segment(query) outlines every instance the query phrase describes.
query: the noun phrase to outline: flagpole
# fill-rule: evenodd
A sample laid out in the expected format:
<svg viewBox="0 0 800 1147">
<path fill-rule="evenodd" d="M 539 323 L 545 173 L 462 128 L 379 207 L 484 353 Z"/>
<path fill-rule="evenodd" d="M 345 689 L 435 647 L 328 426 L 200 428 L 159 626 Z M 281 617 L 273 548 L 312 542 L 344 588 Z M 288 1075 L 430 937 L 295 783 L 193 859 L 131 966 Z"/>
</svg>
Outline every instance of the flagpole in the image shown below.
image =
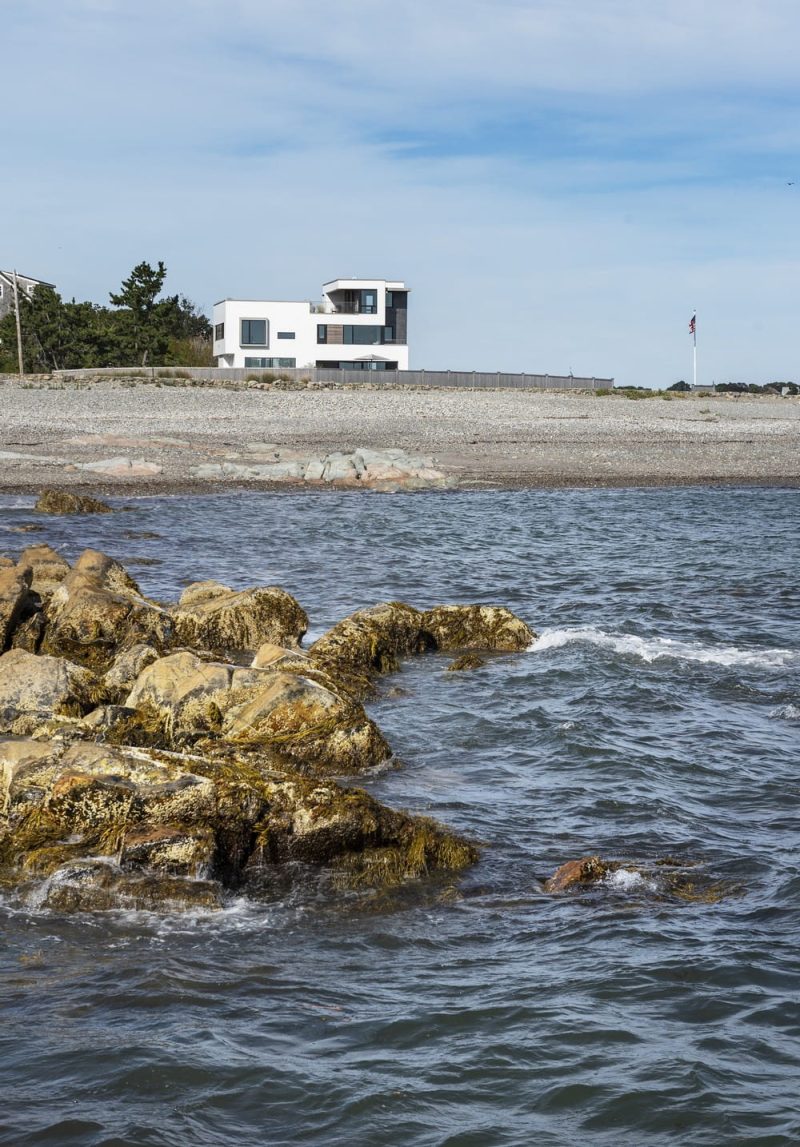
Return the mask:
<svg viewBox="0 0 800 1147">
<path fill-rule="evenodd" d="M 697 384 L 697 358 L 696 319 L 697 312 L 694 311 L 689 324 L 689 330 L 693 337 L 693 387 L 696 388 Z"/>
</svg>

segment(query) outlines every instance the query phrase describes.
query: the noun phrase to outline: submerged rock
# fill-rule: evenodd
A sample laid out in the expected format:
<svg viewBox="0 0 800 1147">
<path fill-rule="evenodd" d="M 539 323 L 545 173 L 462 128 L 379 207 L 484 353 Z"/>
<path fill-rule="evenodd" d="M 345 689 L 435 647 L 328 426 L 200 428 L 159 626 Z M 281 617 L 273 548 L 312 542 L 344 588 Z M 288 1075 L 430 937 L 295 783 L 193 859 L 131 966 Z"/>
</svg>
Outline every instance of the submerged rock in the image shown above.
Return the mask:
<svg viewBox="0 0 800 1147">
<path fill-rule="evenodd" d="M 485 659 L 474 653 L 467 653 L 455 659 L 447 668 L 447 672 L 457 672 L 470 670 L 479 668 L 485 665 Z"/>
<path fill-rule="evenodd" d="M 567 862 L 559 867 L 544 885 L 544 891 L 550 893 L 561 892 L 577 885 L 589 884 L 603 879 L 609 871 L 608 865 L 597 856 L 589 856 Z"/>
<path fill-rule="evenodd" d="M 172 612 L 177 638 L 180 642 L 195 649 L 221 654 L 231 650 L 255 650 L 266 642 L 288 647 L 297 647 L 308 628 L 308 617 L 297 601 L 284 590 L 273 586 L 236 591 L 213 580 L 191 584 L 183 593 L 176 608 Z"/>
<path fill-rule="evenodd" d="M 48 488 L 42 491 L 34 508 L 36 512 L 51 514 L 70 514 L 109 513 L 113 512 L 112 507 L 97 499 L 84 495 L 80 495 L 64 490 L 59 490 Z"/>
<path fill-rule="evenodd" d="M 633 894 L 663 901 L 680 901 L 692 903 L 715 903 L 722 899 L 739 893 L 742 889 L 730 882 L 715 880 L 694 860 L 683 861 L 670 857 L 648 862 L 621 860 L 604 860 L 595 855 L 566 862 L 543 884 L 543 892 L 550 893 L 585 890 L 601 885 L 611 893 Z"/>
</svg>

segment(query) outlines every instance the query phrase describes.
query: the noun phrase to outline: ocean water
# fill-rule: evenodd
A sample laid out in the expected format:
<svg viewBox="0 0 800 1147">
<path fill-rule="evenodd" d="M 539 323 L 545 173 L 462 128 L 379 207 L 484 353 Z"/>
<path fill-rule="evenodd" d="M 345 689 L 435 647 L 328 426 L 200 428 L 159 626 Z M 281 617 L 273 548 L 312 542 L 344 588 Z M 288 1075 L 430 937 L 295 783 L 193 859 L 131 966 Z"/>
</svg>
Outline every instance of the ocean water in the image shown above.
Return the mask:
<svg viewBox="0 0 800 1147">
<path fill-rule="evenodd" d="M 459 877 L 433 877 L 384 895 L 335 893 L 317 872 L 279 870 L 258 901 L 234 897 L 222 913 L 175 917 L 125 913 L 69 918 L 9 902 L 0 905 L 0 1143 L 91 1147 L 285 1144 L 456 1147 L 598 1144 L 785 1145 L 800 1143 L 800 811 L 800 493 L 794 489 L 701 489 L 406 494 L 247 494 L 128 500 L 128 512 L 102 517 L 43 519 L 40 534 L 16 533 L 31 516 L 31 498 L 0 501 L 0 553 L 45 539 L 71 558 L 90 544 L 122 559 L 149 595 L 173 600 L 188 581 L 212 577 L 236 586 L 281 584 L 310 612 L 312 637 L 355 608 L 392 598 L 417 604 L 482 601 L 510 605 L 541 634 L 531 649 L 465 673 L 445 673 L 450 658 L 433 654 L 406 663 L 368 706 L 397 752 L 398 766 L 366 780 L 367 787 L 388 804 L 431 815 L 485 843 L 481 862 Z M 541 883 L 564 860 L 595 853 L 627 863 L 588 893 L 548 896 Z M 671 895 L 653 862 L 668 855 L 725 892 L 718 901 L 687 902 Z"/>
</svg>

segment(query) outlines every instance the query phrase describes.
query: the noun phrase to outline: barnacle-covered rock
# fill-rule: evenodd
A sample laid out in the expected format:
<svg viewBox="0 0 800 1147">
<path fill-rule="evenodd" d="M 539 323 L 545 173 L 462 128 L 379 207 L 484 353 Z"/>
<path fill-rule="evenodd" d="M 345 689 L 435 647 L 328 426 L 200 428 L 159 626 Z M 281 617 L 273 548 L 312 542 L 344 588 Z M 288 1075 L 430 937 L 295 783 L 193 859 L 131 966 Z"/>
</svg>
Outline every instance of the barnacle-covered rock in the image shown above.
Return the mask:
<svg viewBox="0 0 800 1147">
<path fill-rule="evenodd" d="M 177 641 L 193 649 L 223 655 L 230 651 L 248 650 L 253 651 L 266 642 L 288 647 L 297 647 L 308 628 L 308 617 L 297 601 L 285 591 L 276 586 L 262 587 L 236 591 L 212 580 L 193 584 L 186 588 L 172 613 Z"/>
</svg>

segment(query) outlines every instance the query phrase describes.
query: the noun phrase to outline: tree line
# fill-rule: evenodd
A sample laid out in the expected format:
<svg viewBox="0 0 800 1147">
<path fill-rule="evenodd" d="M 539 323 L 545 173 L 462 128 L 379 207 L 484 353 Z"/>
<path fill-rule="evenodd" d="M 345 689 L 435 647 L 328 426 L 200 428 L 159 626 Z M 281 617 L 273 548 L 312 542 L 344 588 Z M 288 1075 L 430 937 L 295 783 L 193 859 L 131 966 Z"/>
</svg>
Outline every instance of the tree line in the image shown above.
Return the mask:
<svg viewBox="0 0 800 1147">
<path fill-rule="evenodd" d="M 31 295 L 19 291 L 19 305 L 23 355 L 26 373 L 48 373 L 53 370 L 119 366 L 146 366 L 167 365 L 204 366 L 213 365 L 210 321 L 190 300 L 180 295 L 160 297 L 167 274 L 165 263 L 159 261 L 155 269 L 147 262 L 140 262 L 122 283 L 119 291 L 109 293 L 110 306 L 90 302 L 64 301 L 54 288 L 38 284 Z M 17 341 L 15 315 L 13 311 L 0 320 L 0 373 L 17 371 Z"/>
</svg>

